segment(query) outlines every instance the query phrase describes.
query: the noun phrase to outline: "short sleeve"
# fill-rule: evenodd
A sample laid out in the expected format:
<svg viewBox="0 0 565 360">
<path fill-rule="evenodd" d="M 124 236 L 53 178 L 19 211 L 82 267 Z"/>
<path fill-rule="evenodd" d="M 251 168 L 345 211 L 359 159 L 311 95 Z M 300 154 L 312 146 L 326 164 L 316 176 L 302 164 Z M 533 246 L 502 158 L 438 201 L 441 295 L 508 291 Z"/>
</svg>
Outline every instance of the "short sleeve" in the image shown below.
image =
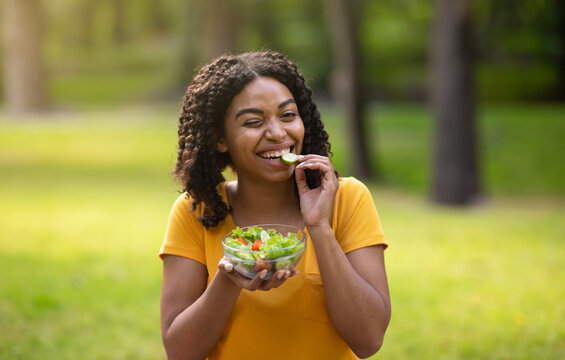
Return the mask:
<svg viewBox="0 0 565 360">
<path fill-rule="evenodd" d="M 205 265 L 206 261 L 204 243 L 203 225 L 198 220 L 198 207 L 196 211 L 191 211 L 192 205 L 192 199 L 183 193 L 175 202 L 171 211 L 166 229 L 164 241 L 159 252 L 161 259 L 165 255 L 176 255 L 192 259 Z"/>
<path fill-rule="evenodd" d="M 332 214 L 332 225 L 338 241 L 344 252 L 347 253 L 360 248 L 376 245 L 382 245 L 386 248 L 388 244 L 385 238 L 379 216 L 371 194 L 367 187 L 357 179 L 351 177 L 340 179 L 340 186 L 336 195 L 334 210 Z"/>
</svg>

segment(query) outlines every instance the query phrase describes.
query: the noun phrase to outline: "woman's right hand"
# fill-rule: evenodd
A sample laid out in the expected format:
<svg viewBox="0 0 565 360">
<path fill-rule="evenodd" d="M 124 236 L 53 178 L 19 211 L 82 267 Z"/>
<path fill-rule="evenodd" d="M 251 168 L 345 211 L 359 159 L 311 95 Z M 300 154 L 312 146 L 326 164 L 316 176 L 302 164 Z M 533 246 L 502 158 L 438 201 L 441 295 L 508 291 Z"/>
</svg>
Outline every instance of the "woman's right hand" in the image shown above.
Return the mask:
<svg viewBox="0 0 565 360">
<path fill-rule="evenodd" d="M 242 275 L 235 270 L 233 265 L 228 258 L 224 256 L 220 261 L 218 265 L 218 270 L 229 278 L 233 283 L 239 287 L 250 291 L 261 290 L 266 291 L 281 286 L 288 278 L 297 274 L 298 270 L 278 270 L 267 280 L 263 280 L 267 273 L 267 269 L 256 274 L 255 278 L 250 279 Z"/>
</svg>

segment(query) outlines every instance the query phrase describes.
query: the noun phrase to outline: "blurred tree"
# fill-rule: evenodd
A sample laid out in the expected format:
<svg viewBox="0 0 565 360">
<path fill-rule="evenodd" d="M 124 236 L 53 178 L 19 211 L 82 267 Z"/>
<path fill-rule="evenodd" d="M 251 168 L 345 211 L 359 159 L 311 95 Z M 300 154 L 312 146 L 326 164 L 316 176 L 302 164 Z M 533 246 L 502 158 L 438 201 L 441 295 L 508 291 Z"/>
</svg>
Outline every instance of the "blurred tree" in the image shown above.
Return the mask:
<svg viewBox="0 0 565 360">
<path fill-rule="evenodd" d="M 261 41 L 263 46 L 269 49 L 277 47 L 276 33 L 276 29 L 274 25 L 273 9 L 273 5 L 271 1 L 258 1 L 255 11 L 256 11 L 258 16 L 256 17 L 257 29 L 261 37 Z"/>
<path fill-rule="evenodd" d="M 160 0 L 149 0 L 148 9 L 149 26 L 149 30 L 152 35 L 161 36 L 165 34 L 171 29 L 169 24 L 171 20 L 168 17 L 169 14 L 167 14 L 164 8 L 163 2 Z"/>
<path fill-rule="evenodd" d="M 253 50 L 257 50 L 260 48 L 269 49 L 273 49 L 277 48 L 277 29 L 279 25 L 274 15 L 274 6 L 276 5 L 273 1 L 255 0 L 244 0 L 238 2 L 238 6 L 242 8 L 240 21 L 241 23 L 240 30 L 242 33 L 243 44 L 238 47 L 243 47 L 242 51 Z"/>
<path fill-rule="evenodd" d="M 41 0 L 3 0 L 1 9 L 3 41 L 3 48 L 2 52 L 3 58 L 3 91 L 7 110 L 16 113 L 44 110 L 47 106 L 46 79 L 46 68 L 44 62 L 43 46 L 44 26 L 44 14 Z"/>
<path fill-rule="evenodd" d="M 179 58 L 177 74 L 178 85 L 185 86 L 195 74 L 197 67 L 201 65 L 204 61 L 204 25 L 204 2 L 207 0 L 184 0 L 180 5 L 181 8 L 179 12 L 180 18 L 180 35 Z"/>
<path fill-rule="evenodd" d="M 370 164 L 370 150 L 366 139 L 365 108 L 365 99 L 361 75 L 361 55 L 359 33 L 360 16 L 362 12 L 363 0 L 330 0 L 328 4 L 327 14 L 333 45 L 334 70 L 332 77 L 332 89 L 334 96 L 342 105 L 348 124 L 352 157 L 353 173 L 357 177 L 366 179 L 374 176 Z"/>
<path fill-rule="evenodd" d="M 126 41 L 126 30 L 127 26 L 126 21 L 126 0 L 112 0 L 113 15 L 112 38 L 114 45 L 123 45 Z"/>
<path fill-rule="evenodd" d="M 239 20 L 237 3 L 233 1 L 225 2 L 221 0 L 185 0 L 182 23 L 180 63 L 178 74 L 182 84 L 186 86 L 186 79 L 192 78 L 198 66 L 209 61 L 214 58 L 223 54 L 236 52 Z"/>
<path fill-rule="evenodd" d="M 206 22 L 206 43 L 205 53 L 207 59 L 212 59 L 223 54 L 236 52 L 237 48 L 237 43 L 239 20 L 238 11 L 240 8 L 237 1 L 210 0 L 203 1 L 204 7 L 204 11 Z"/>
<path fill-rule="evenodd" d="M 474 91 L 473 86 L 473 46 L 470 7 L 471 0 L 435 0 L 433 36 L 431 52 L 432 80 L 432 103 L 435 119 L 435 154 L 433 171 L 432 198 L 434 202 L 450 204 L 467 204 L 474 200 L 479 191 L 476 141 Z"/>
<path fill-rule="evenodd" d="M 320 0 L 312 0 L 308 1 L 298 0 L 287 0 L 283 1 L 272 1 L 269 8 L 272 13 L 266 16 L 272 19 L 273 36 L 272 43 L 262 33 L 257 36 L 258 40 L 252 48 L 256 49 L 268 44 L 270 49 L 282 52 L 294 62 L 298 64 L 308 83 L 314 90 L 316 95 L 329 90 L 329 79 L 332 67 L 332 48 L 329 32 L 327 14 L 321 10 L 326 10 L 327 2 Z M 256 27 L 254 18 L 246 17 L 246 21 L 242 24 L 244 28 Z M 258 13 L 259 9 L 255 9 L 258 17 L 264 17 L 265 13 Z M 249 16 L 247 9 L 243 16 Z M 266 18 L 261 21 L 270 21 Z M 256 2 L 265 0 L 252 0 Z"/>
<path fill-rule="evenodd" d="M 95 15 L 97 11 L 99 4 L 99 0 L 81 0 L 79 4 L 75 5 L 77 6 L 78 17 L 80 21 L 78 25 L 78 38 L 80 46 L 87 48 L 91 48 L 94 44 L 95 30 Z"/>
<path fill-rule="evenodd" d="M 517 1 L 511 0 L 474 0 L 473 5 L 473 14 L 476 20 L 474 24 L 478 65 L 477 90 L 482 99 L 512 101 L 523 100 L 564 99 L 559 95 L 560 81 L 560 35 L 565 20 L 562 15 L 564 2 L 560 0 Z"/>
<path fill-rule="evenodd" d="M 557 90 L 559 99 L 565 100 L 565 0 L 554 0 L 555 11 L 556 19 L 555 23 L 557 38 L 557 54 L 556 58 L 558 78 L 558 88 Z"/>
<path fill-rule="evenodd" d="M 428 81 L 427 77 L 428 65 L 428 50 L 429 46 L 431 15 L 432 10 L 430 1 L 414 0 L 380 0 L 378 1 L 367 1 L 363 9 L 361 38 L 364 62 L 367 66 L 363 69 L 366 86 L 372 97 L 382 100 L 422 101 L 428 94 Z"/>
</svg>

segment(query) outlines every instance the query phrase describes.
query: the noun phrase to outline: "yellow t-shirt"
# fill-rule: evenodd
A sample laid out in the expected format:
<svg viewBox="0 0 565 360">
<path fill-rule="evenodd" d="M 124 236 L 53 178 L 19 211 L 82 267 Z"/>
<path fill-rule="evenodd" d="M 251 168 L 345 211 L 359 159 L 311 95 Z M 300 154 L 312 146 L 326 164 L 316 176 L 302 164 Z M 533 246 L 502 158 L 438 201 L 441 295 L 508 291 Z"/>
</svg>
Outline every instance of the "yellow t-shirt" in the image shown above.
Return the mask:
<svg viewBox="0 0 565 360">
<path fill-rule="evenodd" d="M 229 321 L 216 347 L 210 355 L 209 359 L 243 360 L 268 358 L 273 360 L 280 359 L 358 359 L 338 334 L 329 319 L 323 288 L 313 245 L 309 237 L 304 255 L 297 267 L 299 274 L 290 278 L 281 287 L 267 291 L 242 291 L 234 307 Z M 182 256 L 195 260 L 206 266 L 209 274 L 208 285 L 216 273 L 219 260 L 223 257 L 221 238 L 235 227 L 230 215 L 214 228 L 206 229 L 197 219 L 202 212 L 202 206 L 198 206 L 195 212 L 190 212 L 192 200 L 183 194 L 176 201 L 171 212 L 163 244 L 159 253 L 161 257 L 166 254 Z M 378 214 L 370 194 L 366 186 L 354 178 L 340 178 L 331 219 L 331 226 L 341 247 L 345 253 L 364 247 L 375 245 L 388 246 L 383 234 Z M 222 197 L 227 203 L 226 186 L 224 182 L 219 188 Z"/>
</svg>

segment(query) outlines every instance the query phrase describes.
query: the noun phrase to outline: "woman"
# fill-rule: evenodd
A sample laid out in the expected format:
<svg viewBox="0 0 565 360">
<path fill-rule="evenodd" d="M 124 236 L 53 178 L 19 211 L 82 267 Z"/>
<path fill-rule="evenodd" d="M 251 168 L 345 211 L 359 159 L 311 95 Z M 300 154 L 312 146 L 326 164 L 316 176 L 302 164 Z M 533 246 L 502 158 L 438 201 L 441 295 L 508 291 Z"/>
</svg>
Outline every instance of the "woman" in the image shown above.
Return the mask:
<svg viewBox="0 0 565 360">
<path fill-rule="evenodd" d="M 201 69 L 187 90 L 179 121 L 179 150 L 175 173 L 182 183 L 185 193 L 178 198 L 173 207 L 160 253 L 164 263 L 161 302 L 161 328 L 163 342 L 169 359 L 352 359 L 369 357 L 380 349 L 390 317 L 390 303 L 383 253 L 387 246 L 371 196 L 366 187 L 354 178 L 339 178 L 328 158 L 330 145 L 310 90 L 294 64 L 278 53 L 260 52 L 219 58 Z M 304 228 L 309 236 L 304 256 L 293 270 L 280 270 L 267 280 L 263 271 L 251 279 L 240 275 L 223 255 L 221 240 L 235 226 L 279 223 Z M 286 152 L 301 154 L 298 165 L 283 164 L 279 157 Z M 237 180 L 226 182 L 221 173 L 229 165 L 237 175 Z"/>
</svg>

